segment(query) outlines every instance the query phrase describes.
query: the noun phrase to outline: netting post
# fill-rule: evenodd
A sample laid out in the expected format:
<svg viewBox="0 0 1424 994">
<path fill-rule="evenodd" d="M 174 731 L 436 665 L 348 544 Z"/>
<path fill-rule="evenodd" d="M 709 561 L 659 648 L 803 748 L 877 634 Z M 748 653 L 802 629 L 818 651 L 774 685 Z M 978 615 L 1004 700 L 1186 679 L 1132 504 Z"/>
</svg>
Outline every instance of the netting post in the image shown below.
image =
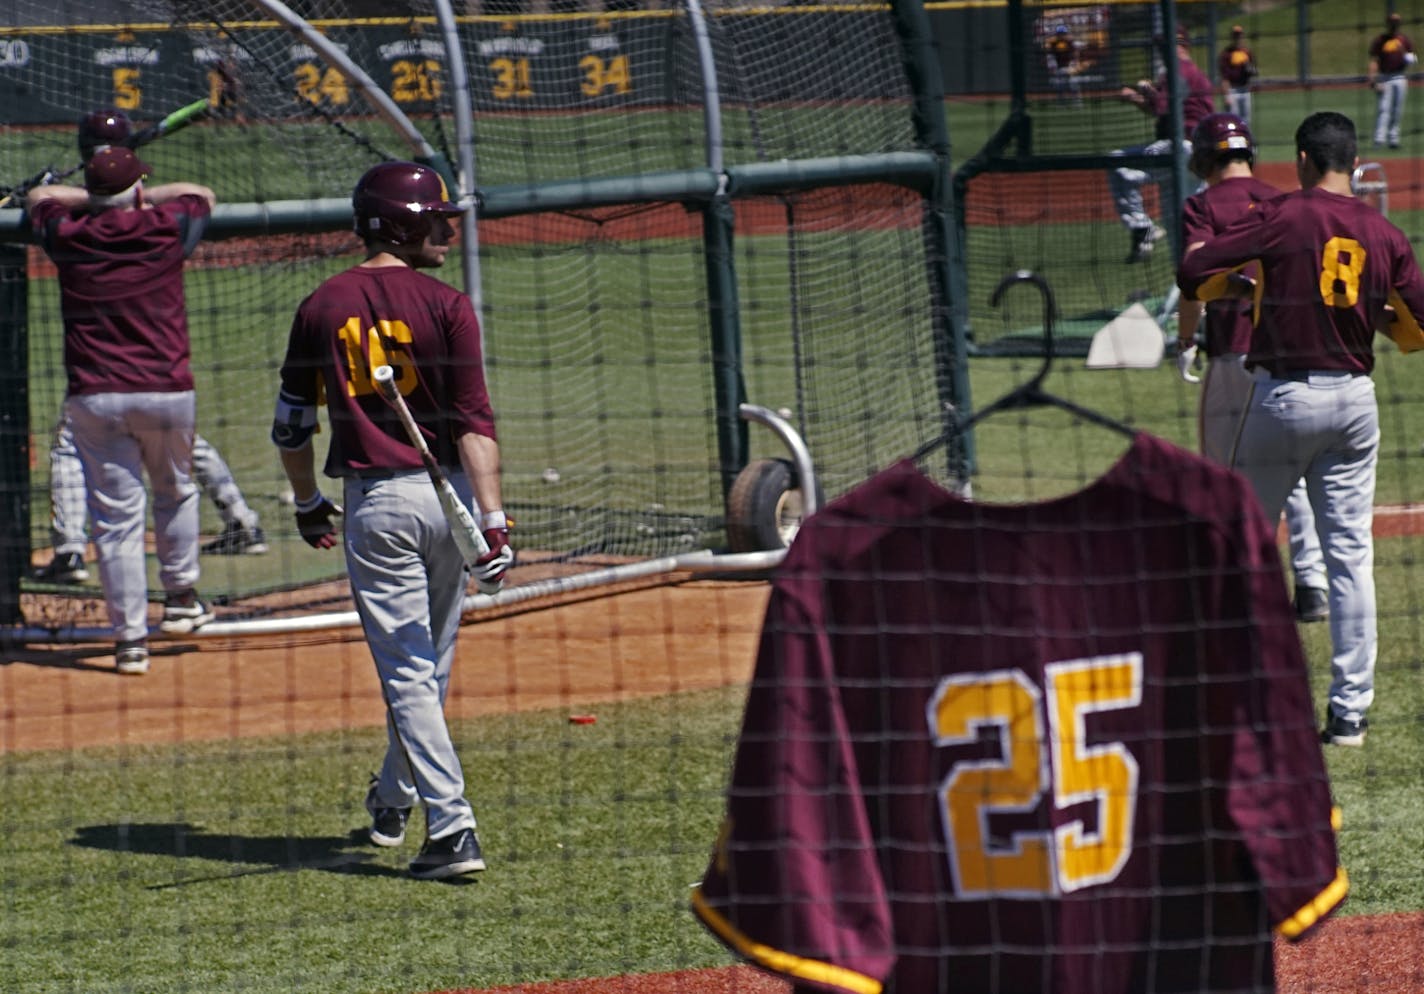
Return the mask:
<svg viewBox="0 0 1424 994">
<path fill-rule="evenodd" d="M 0 583 L 0 624 L 15 624 L 23 621 L 20 609 L 20 582 L 30 558 L 30 498 L 28 366 L 26 254 L 25 245 L 0 245 L 0 355 L 10 356 L 8 362 L 0 365 L 0 480 L 6 481 L 0 488 Z"/>
<path fill-rule="evenodd" d="M 1184 125 L 1182 81 L 1176 53 L 1176 41 L 1179 24 L 1174 0 L 1160 0 L 1161 34 L 1161 56 L 1166 72 L 1169 112 L 1173 145 L 1171 151 L 1171 205 L 1163 204 L 1163 220 L 1167 222 L 1175 262 L 1179 262 L 1184 248 L 1182 244 L 1182 209 L 1189 194 L 1187 161 L 1181 150 L 1187 138 Z M 1170 217 L 1166 211 L 1170 205 Z"/>
<path fill-rule="evenodd" d="M 938 168 L 933 188 L 928 192 L 923 231 L 927 247 L 926 260 L 928 283 L 933 298 L 932 317 L 940 404 L 947 432 L 953 420 L 971 410 L 967 339 L 967 267 L 956 223 L 954 187 L 951 173 L 950 140 L 944 103 L 943 78 L 929 22 L 921 0 L 895 0 L 892 7 L 907 75 L 915 99 L 913 117 L 917 141 L 935 154 Z M 975 465 L 973 433 L 952 432 L 950 437 L 956 444 L 949 446 L 950 472 L 965 480 Z"/>
<path fill-rule="evenodd" d="M 462 263 L 467 292 L 483 329 L 484 325 L 482 278 L 479 255 L 477 175 L 475 165 L 473 129 L 473 106 L 469 91 L 468 75 L 454 12 L 450 0 L 435 0 L 435 8 L 445 49 L 455 121 L 458 176 L 454 188 L 468 208 L 461 219 Z"/>
<path fill-rule="evenodd" d="M 746 399 L 740 321 L 740 310 L 734 252 L 735 214 L 727 194 L 721 118 L 720 87 L 706 18 L 700 0 L 683 0 L 693 34 L 702 86 L 706 166 L 718 179 L 718 190 L 703 210 L 703 237 L 706 272 L 720 474 L 724 500 L 728 497 L 737 476 L 749 460 L 749 429 L 739 412 Z"/>
<path fill-rule="evenodd" d="M 748 460 L 749 434 L 747 424 L 739 415 L 740 406 L 747 400 L 745 387 L 733 240 L 735 217 L 730 199 L 719 194 L 703 209 L 705 263 L 707 286 L 719 463 L 723 497 L 728 495 L 737 476 Z"/>
</svg>

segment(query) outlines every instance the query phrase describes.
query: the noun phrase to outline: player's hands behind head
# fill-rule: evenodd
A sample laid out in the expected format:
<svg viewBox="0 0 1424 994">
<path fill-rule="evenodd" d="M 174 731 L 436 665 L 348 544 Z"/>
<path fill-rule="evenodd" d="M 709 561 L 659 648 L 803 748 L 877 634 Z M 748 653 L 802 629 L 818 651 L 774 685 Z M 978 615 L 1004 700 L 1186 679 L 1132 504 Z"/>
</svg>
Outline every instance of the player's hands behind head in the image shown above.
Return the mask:
<svg viewBox="0 0 1424 994">
<path fill-rule="evenodd" d="M 343 514 L 341 508 L 326 498 L 318 491 L 312 498 L 297 504 L 295 517 L 301 537 L 313 548 L 326 549 L 334 547 L 337 543 L 335 519 Z"/>
<path fill-rule="evenodd" d="M 483 536 L 490 550 L 477 560 L 473 570 L 480 592 L 491 595 L 498 592 L 502 587 L 507 570 L 515 564 L 515 554 L 509 543 L 509 527 L 491 527 L 483 529 Z"/>
</svg>

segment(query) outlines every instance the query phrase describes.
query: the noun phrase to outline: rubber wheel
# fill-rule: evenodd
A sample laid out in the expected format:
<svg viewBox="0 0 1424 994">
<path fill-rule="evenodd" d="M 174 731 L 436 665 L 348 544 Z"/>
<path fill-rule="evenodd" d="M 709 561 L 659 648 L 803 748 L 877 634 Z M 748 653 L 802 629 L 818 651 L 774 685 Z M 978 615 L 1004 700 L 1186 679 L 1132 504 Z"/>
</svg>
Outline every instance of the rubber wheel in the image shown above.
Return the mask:
<svg viewBox="0 0 1424 994">
<path fill-rule="evenodd" d="M 729 493 L 727 530 L 729 545 L 733 552 L 750 552 L 783 549 L 789 546 L 799 528 L 804 515 L 802 496 L 792 462 L 784 459 L 762 459 L 751 462 L 738 474 Z"/>
</svg>

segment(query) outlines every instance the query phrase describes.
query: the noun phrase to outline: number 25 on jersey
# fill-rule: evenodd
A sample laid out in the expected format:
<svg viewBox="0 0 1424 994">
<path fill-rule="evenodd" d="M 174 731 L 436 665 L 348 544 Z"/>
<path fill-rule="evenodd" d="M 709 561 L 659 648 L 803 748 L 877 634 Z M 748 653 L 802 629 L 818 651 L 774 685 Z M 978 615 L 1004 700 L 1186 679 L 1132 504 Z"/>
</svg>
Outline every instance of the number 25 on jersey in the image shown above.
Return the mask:
<svg viewBox="0 0 1424 994">
<path fill-rule="evenodd" d="M 936 746 L 972 745 L 986 729 L 997 744 L 996 756 L 957 762 L 940 784 L 939 805 L 955 893 L 962 898 L 1055 896 L 1114 880 L 1131 854 L 1138 783 L 1138 762 L 1119 741 L 1086 746 L 1088 723 L 1094 713 L 1141 705 L 1142 654 L 1128 653 L 1046 664 L 1041 687 L 1020 668 L 952 676 L 942 680 L 927 706 L 927 720 Z M 1046 803 L 1058 809 L 1091 804 L 1091 829 L 1081 819 L 1068 821 L 1049 831 L 1015 831 L 1005 837 L 991 830 L 991 817 L 1030 816 Z"/>
</svg>

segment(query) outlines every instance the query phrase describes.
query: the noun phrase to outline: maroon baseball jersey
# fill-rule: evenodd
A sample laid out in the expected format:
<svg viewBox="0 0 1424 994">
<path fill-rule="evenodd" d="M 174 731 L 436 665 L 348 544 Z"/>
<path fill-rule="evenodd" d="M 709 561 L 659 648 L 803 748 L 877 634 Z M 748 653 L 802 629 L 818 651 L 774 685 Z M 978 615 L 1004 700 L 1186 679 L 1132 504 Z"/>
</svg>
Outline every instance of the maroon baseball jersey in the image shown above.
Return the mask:
<svg viewBox="0 0 1424 994">
<path fill-rule="evenodd" d="M 1424 347 L 1419 318 L 1424 315 L 1424 281 L 1406 236 L 1373 208 L 1355 198 L 1315 188 L 1291 193 L 1261 204 L 1201 248 L 1185 257 L 1179 269 L 1179 287 L 1191 299 L 1213 300 L 1223 295 L 1229 274 L 1256 259 L 1260 265 L 1255 304 L 1255 325 L 1246 365 L 1264 367 L 1276 375 L 1311 369 L 1370 373 L 1374 367 L 1373 334 L 1382 324 L 1387 303 L 1397 314 L 1388 332 L 1405 352 Z"/>
<path fill-rule="evenodd" d="M 1342 902 L 1349 885 L 1337 862 L 1331 803 L 1301 648 L 1272 530 L 1243 478 L 1158 439 L 1140 434 L 1117 466 L 1079 493 L 1032 505 L 978 505 L 949 494 L 906 460 L 874 477 L 805 522 L 773 582 L 719 839 L 692 906 L 697 917 L 733 951 L 809 991 L 985 994 L 1128 994 L 1256 992 L 1273 989 L 1272 931 L 1298 938 Z"/>
<path fill-rule="evenodd" d="M 1197 242 L 1204 243 L 1236 221 L 1257 204 L 1281 196 L 1281 191 L 1254 177 L 1234 177 L 1205 188 L 1189 197 L 1183 207 L 1184 244 L 1189 248 Z M 1205 313 L 1205 348 L 1207 355 L 1214 357 L 1227 353 L 1245 354 L 1249 347 L 1252 328 L 1252 309 L 1249 302 L 1235 299 L 1214 301 L 1207 305 Z M 1253 266 L 1246 273 L 1254 277 L 1256 273 Z"/>
<path fill-rule="evenodd" d="M 1183 99 L 1183 119 L 1184 133 L 1189 137 L 1200 120 L 1214 112 L 1213 88 L 1210 80 L 1195 64 L 1190 58 L 1179 58 L 1178 67 L 1180 91 Z M 1155 95 L 1152 111 L 1156 117 L 1156 138 L 1171 137 L 1171 122 L 1168 99 L 1167 78 L 1164 71 L 1154 85 Z"/>
<path fill-rule="evenodd" d="M 1243 45 L 1232 44 L 1222 50 L 1218 57 L 1218 72 L 1221 78 L 1234 87 L 1245 87 L 1256 74 L 1256 68 L 1252 52 Z"/>
<path fill-rule="evenodd" d="M 1046 44 L 1047 51 L 1058 68 L 1066 68 L 1073 62 L 1076 56 L 1076 44 L 1070 36 L 1062 34 L 1055 34 L 1049 38 Z"/>
<path fill-rule="evenodd" d="M 206 199 L 186 194 L 164 204 L 143 209 L 71 210 L 53 199 L 40 201 L 30 214 L 35 235 L 58 269 L 65 336 L 64 354 L 70 394 L 186 391 L 194 388 L 190 364 L 190 343 L 183 282 L 183 263 L 202 237 L 210 212 Z"/>
<path fill-rule="evenodd" d="M 422 468 L 421 456 L 408 439 L 397 416 L 375 390 L 370 371 L 383 364 L 395 370 L 396 382 L 436 459 L 444 466 L 460 466 L 454 440 L 469 432 L 496 438 L 493 414 L 484 376 L 480 328 L 469 299 L 457 290 L 425 274 L 403 266 L 367 268 L 358 266 L 331 277 L 302 302 L 294 319 L 281 375 L 281 398 L 290 405 L 312 408 L 324 394 L 332 433 L 325 470 L 332 477 L 356 476 L 372 471 Z"/>
<path fill-rule="evenodd" d="M 1381 73 L 1396 74 L 1404 72 L 1407 66 L 1406 55 L 1414 51 L 1412 43 L 1403 33 L 1395 32 L 1378 35 L 1370 44 L 1369 56 L 1375 60 Z"/>
</svg>

